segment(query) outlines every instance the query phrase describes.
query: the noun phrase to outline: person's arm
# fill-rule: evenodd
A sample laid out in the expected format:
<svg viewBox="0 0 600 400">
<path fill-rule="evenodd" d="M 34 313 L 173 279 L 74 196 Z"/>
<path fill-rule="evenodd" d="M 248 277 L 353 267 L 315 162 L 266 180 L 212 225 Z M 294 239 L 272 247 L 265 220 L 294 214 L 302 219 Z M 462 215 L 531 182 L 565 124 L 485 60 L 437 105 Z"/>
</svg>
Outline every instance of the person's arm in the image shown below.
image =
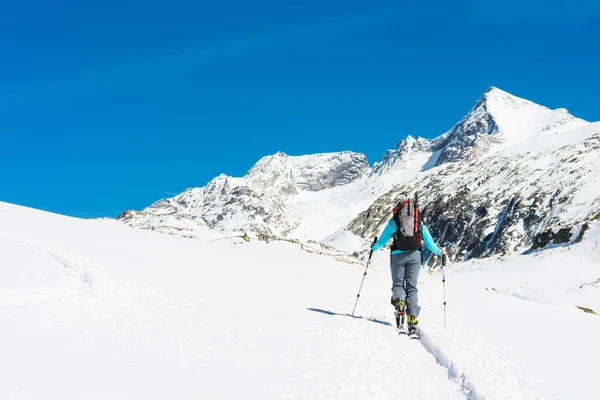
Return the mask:
<svg viewBox="0 0 600 400">
<path fill-rule="evenodd" d="M 423 235 L 423 239 L 424 243 L 428 249 L 436 255 L 438 255 L 438 256 L 442 254 L 442 250 L 437 246 L 430 233 L 427 227 L 421 221 L 421 230 Z"/>
<path fill-rule="evenodd" d="M 392 218 L 387 224 L 385 228 L 378 239 L 376 243 L 371 246 L 371 249 L 374 251 L 378 250 L 384 246 L 389 240 L 393 234 L 396 230 L 396 226 L 394 221 Z"/>
</svg>

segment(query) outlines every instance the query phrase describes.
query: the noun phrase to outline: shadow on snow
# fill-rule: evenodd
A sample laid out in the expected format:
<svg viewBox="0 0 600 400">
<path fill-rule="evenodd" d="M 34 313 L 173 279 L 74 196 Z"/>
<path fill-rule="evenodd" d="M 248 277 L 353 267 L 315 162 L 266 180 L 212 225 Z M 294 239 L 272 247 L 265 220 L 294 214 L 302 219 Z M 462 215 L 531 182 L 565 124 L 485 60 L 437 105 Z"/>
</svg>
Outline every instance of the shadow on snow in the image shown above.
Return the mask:
<svg viewBox="0 0 600 400">
<path fill-rule="evenodd" d="M 307 308 L 307 310 L 320 313 L 327 315 L 334 316 L 340 316 L 347 317 L 355 319 L 362 319 L 379 324 L 387 326 L 392 326 L 392 324 L 388 322 L 372 318 L 367 317 L 367 318 L 360 316 L 353 316 L 350 314 L 342 314 L 316 308 Z"/>
</svg>

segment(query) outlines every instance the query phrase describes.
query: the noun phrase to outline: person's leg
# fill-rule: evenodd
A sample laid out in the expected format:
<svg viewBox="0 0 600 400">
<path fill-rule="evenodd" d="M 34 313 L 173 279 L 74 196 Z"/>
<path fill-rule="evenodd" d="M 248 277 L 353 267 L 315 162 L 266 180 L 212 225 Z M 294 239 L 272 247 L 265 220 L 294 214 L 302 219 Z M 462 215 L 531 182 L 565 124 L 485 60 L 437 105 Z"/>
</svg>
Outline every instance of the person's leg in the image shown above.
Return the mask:
<svg viewBox="0 0 600 400">
<path fill-rule="evenodd" d="M 392 278 L 392 300 L 398 299 L 405 300 L 406 296 L 403 284 L 405 277 L 405 269 L 404 254 L 397 254 L 395 255 L 391 255 L 390 260 L 390 266 Z"/>
<path fill-rule="evenodd" d="M 421 255 L 417 252 L 407 254 L 406 265 L 406 271 L 405 275 L 406 279 L 406 288 L 405 288 L 407 307 L 407 314 L 411 317 L 417 317 L 420 312 L 420 307 L 418 303 L 418 279 L 421 267 Z M 411 320 L 409 317 L 409 323 Z"/>
</svg>

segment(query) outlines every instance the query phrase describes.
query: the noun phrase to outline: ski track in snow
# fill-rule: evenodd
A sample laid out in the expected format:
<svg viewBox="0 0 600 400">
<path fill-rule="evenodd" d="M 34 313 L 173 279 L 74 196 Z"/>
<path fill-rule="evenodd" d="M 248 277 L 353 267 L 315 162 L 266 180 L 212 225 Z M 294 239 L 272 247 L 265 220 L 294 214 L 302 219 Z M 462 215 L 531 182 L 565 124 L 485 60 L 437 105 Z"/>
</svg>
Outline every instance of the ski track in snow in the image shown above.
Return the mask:
<svg viewBox="0 0 600 400">
<path fill-rule="evenodd" d="M 509 358 L 504 345 L 487 337 L 482 330 L 462 324 L 453 318 L 448 321 L 449 326 L 446 330 L 440 325 L 431 322 L 444 320 L 442 313 L 438 307 L 432 308 L 431 301 L 437 297 L 430 292 L 432 280 L 426 283 L 423 295 L 424 303 L 424 313 L 427 317 L 428 324 L 422 332 L 421 342 L 424 348 L 435 357 L 438 363 L 447 369 L 449 378 L 458 383 L 468 400 L 485 399 L 539 399 L 539 383 L 527 375 L 522 369 L 520 365 L 516 364 Z M 460 309 L 452 307 L 448 313 L 459 313 Z M 556 398 L 551 395 L 543 398 Z M 474 313 L 473 318 L 479 319 Z"/>
<path fill-rule="evenodd" d="M 83 298 L 89 293 L 93 286 L 93 272 L 94 267 L 90 260 L 80 257 L 73 253 L 69 253 L 63 250 L 17 235 L 5 232 L 0 232 L 0 237 L 15 242 L 23 244 L 37 251 L 62 266 L 64 272 L 69 276 L 80 283 L 80 289 L 72 289 L 75 290 L 66 297 L 68 298 Z M 20 302 L 25 303 L 32 300 L 25 300 L 26 296 L 22 296 L 24 297 Z M 48 298 L 47 301 L 52 300 L 57 300 L 57 298 Z M 9 304 L 14 306 L 14 301 Z"/>
<path fill-rule="evenodd" d="M 69 251 L 27 237 L 5 232 L 0 232 L 0 237 L 14 242 L 23 244 L 39 252 L 58 264 L 69 277 L 76 282 L 72 291 L 66 294 L 45 298 L 44 301 L 72 301 L 109 299 L 117 307 L 132 307 L 140 311 L 140 298 L 153 305 L 154 309 L 166 314 L 172 312 L 173 304 L 167 299 L 149 288 L 129 279 L 115 275 L 103 269 L 90 259 Z M 24 294 L 19 301 L 9 301 L 6 305 L 24 304 L 36 302 L 35 298 Z M 39 290 L 36 286 L 34 289 Z"/>
<path fill-rule="evenodd" d="M 310 394 L 310 398 L 340 399 L 349 398 L 390 399 L 478 399 L 478 397 L 469 397 L 460 382 L 451 378 L 446 366 L 433 357 L 414 339 L 399 337 L 391 323 L 378 318 L 354 316 L 318 309 L 311 308 L 307 310 L 333 317 L 335 324 L 328 329 L 310 333 L 320 345 L 329 350 L 326 363 L 330 365 L 329 371 L 339 371 L 326 380 L 336 382 L 336 386 L 326 385 L 317 388 Z M 290 391 L 285 397 L 291 399 L 304 398 L 302 392 Z"/>
<path fill-rule="evenodd" d="M 466 399 L 471 400 L 479 400 L 484 398 L 476 391 L 475 383 L 470 380 L 468 376 L 449 359 L 443 352 L 440 347 L 436 346 L 432 340 L 422 328 L 420 334 L 420 342 L 425 350 L 433 356 L 438 364 L 447 370 L 449 379 L 450 379 L 458 384 L 461 390 L 465 395 Z"/>
<path fill-rule="evenodd" d="M 421 344 L 424 350 L 433 356 L 438 365 L 447 370 L 448 378 L 455 383 L 459 389 L 464 395 L 467 400 L 478 400 L 483 398 L 477 391 L 475 387 L 475 383 L 470 380 L 467 375 L 450 360 L 443 352 L 441 348 L 436 345 L 423 329 L 420 330 L 420 340 L 409 339 L 406 335 L 399 335 L 399 339 L 403 341 L 406 340 Z M 354 316 L 350 314 L 343 314 L 335 313 L 330 311 L 313 308 L 308 308 L 308 310 L 332 316 L 353 318 L 357 320 L 363 320 L 392 328 L 393 324 L 384 320 L 370 317 Z M 406 343 L 401 343 L 400 346 L 405 347 Z"/>
</svg>

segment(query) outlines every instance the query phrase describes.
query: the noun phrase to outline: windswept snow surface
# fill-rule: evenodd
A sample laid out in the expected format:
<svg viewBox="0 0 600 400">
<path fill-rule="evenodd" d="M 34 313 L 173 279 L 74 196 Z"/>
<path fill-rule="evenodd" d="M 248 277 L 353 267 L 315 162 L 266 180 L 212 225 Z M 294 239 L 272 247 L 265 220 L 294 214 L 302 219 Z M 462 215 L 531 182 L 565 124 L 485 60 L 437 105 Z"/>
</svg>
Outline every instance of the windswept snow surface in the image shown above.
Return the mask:
<svg viewBox="0 0 600 400">
<path fill-rule="evenodd" d="M 598 310 L 600 268 L 598 263 L 600 228 L 592 225 L 582 243 L 524 256 L 462 264 L 448 270 L 448 329 L 443 329 L 441 275 L 423 273 L 419 285 L 423 307 L 421 322 L 424 336 L 421 342 L 398 336 L 391 325 L 388 255 L 381 251 L 372 259 L 354 319 L 350 315 L 365 266 L 341 263 L 330 257 L 303 252 L 298 245 L 285 242 L 245 242 L 237 237 L 200 241 L 131 228 L 111 220 L 78 220 L 0 202 L 0 377 L 0 398 L 31 399 L 345 399 L 570 399 L 596 399 L 595 374 L 599 350 L 600 317 L 577 310 L 576 305 Z"/>
</svg>

